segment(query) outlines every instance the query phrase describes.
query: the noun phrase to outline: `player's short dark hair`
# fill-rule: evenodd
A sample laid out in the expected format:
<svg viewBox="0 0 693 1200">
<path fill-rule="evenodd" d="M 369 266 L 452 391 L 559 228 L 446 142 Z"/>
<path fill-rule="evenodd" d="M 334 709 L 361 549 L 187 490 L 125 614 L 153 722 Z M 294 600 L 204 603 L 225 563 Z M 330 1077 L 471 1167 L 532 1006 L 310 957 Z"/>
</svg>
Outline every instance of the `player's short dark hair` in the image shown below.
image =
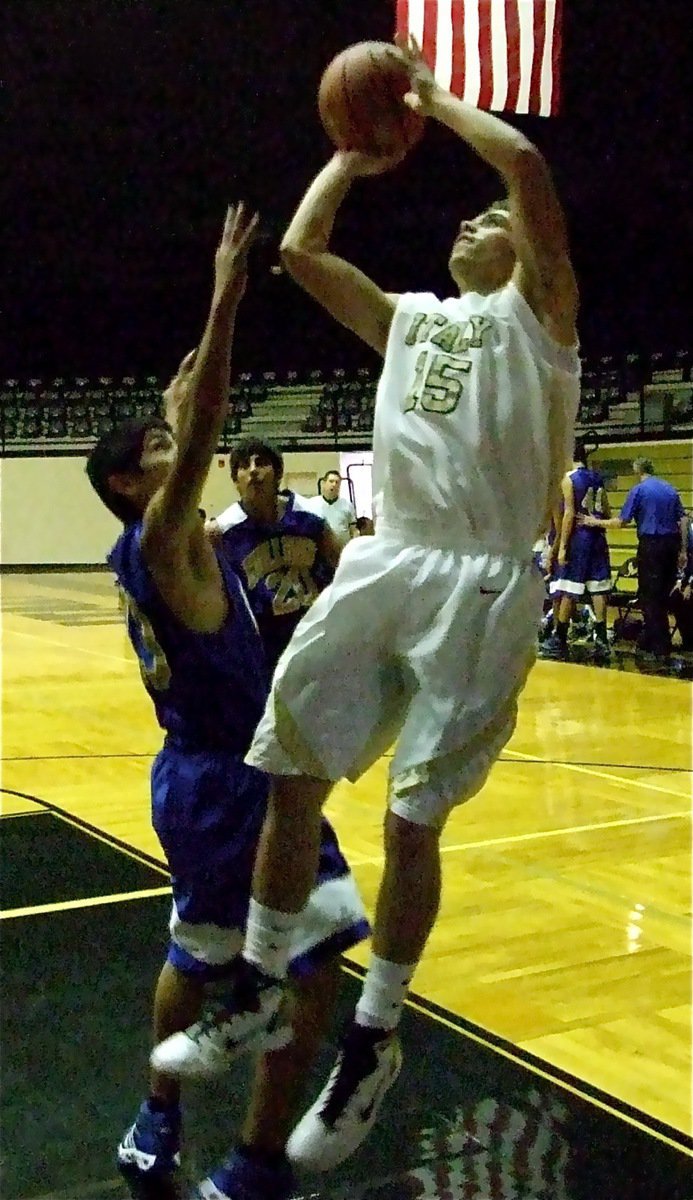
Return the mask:
<svg viewBox="0 0 693 1200">
<path fill-rule="evenodd" d="M 277 482 L 281 481 L 284 470 L 284 463 L 282 453 L 271 444 L 260 439 L 246 439 L 237 443 L 230 452 L 229 463 L 231 478 L 235 483 L 240 469 L 249 465 L 251 460 L 254 456 L 262 461 L 266 461 L 273 467 Z"/>
<path fill-rule="evenodd" d="M 86 465 L 86 473 L 94 489 L 106 507 L 124 524 L 130 524 L 139 519 L 141 512 L 132 501 L 112 488 L 109 481 L 112 474 L 129 472 L 136 473 L 141 472 L 140 461 L 146 434 L 152 429 L 165 429 L 173 432 L 170 425 L 164 419 L 151 416 L 144 418 L 131 418 L 121 423 L 101 436 L 89 454 Z"/>
<path fill-rule="evenodd" d="M 576 438 L 574 442 L 573 460 L 587 466 L 587 461 L 588 453 L 585 441 L 581 438 Z"/>
<path fill-rule="evenodd" d="M 633 461 L 633 466 L 636 473 L 654 475 L 654 466 L 651 459 L 644 457 L 638 457 Z"/>
</svg>

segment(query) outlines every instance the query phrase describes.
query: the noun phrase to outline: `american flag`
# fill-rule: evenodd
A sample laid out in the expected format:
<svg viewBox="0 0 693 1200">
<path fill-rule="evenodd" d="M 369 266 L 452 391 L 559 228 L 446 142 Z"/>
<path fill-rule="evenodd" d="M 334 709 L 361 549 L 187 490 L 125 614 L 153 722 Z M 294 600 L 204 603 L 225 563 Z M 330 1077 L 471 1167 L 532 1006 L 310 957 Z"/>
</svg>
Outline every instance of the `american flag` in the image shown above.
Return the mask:
<svg viewBox="0 0 693 1200">
<path fill-rule="evenodd" d="M 562 0 L 397 0 L 397 32 L 413 34 L 439 83 L 478 108 L 544 116 L 556 115 L 559 105 Z"/>
</svg>

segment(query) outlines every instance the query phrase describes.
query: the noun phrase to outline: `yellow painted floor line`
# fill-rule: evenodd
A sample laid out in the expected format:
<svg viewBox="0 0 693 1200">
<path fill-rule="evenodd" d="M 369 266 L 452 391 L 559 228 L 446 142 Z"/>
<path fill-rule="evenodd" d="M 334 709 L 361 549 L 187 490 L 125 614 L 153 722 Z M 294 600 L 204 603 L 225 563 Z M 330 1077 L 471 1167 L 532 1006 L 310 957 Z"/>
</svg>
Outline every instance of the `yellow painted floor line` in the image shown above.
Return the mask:
<svg viewBox="0 0 693 1200">
<path fill-rule="evenodd" d="M 171 893 L 171 887 L 161 887 L 142 889 L 127 893 L 106 896 L 90 897 L 73 900 L 13 909 L 0 912 L 0 920 L 6 920 L 79 909 L 95 907 L 166 895 Z"/>
<path fill-rule="evenodd" d="M 441 854 L 485 848 L 493 846 L 525 842 L 558 836 L 599 831 L 614 828 L 625 827 L 678 819 L 687 819 L 691 817 L 690 810 L 663 814 L 651 815 L 583 825 L 564 827 L 527 833 L 449 845 L 441 847 Z M 353 866 L 376 865 L 384 863 L 384 855 L 370 858 L 362 858 L 348 853 L 349 864 Z"/>
<path fill-rule="evenodd" d="M 4 820 L 8 820 L 19 817 L 36 816 L 40 816 L 51 815 L 48 809 L 36 807 L 36 808 L 10 813 L 0 812 L 0 819 Z"/>
</svg>

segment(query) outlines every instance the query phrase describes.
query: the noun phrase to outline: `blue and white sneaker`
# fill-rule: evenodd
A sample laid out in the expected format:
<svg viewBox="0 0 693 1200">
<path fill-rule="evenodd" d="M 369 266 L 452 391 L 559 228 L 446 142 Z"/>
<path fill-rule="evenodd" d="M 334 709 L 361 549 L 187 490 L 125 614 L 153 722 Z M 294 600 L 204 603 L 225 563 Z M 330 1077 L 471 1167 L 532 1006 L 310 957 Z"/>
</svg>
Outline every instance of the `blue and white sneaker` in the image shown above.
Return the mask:
<svg viewBox="0 0 693 1200">
<path fill-rule="evenodd" d="M 241 1151 L 235 1151 L 227 1161 L 210 1176 L 199 1183 L 190 1195 L 188 1200 L 290 1200 L 295 1182 L 290 1166 L 285 1160 L 278 1165 L 270 1167 L 250 1159 Z"/>
<path fill-rule="evenodd" d="M 173 1174 L 180 1165 L 180 1143 L 182 1119 L 180 1107 L 174 1104 L 162 1111 L 153 1111 L 148 1100 L 141 1107 L 135 1122 L 124 1135 L 117 1149 L 117 1164 L 121 1172 L 128 1177 L 144 1180 Z"/>
</svg>

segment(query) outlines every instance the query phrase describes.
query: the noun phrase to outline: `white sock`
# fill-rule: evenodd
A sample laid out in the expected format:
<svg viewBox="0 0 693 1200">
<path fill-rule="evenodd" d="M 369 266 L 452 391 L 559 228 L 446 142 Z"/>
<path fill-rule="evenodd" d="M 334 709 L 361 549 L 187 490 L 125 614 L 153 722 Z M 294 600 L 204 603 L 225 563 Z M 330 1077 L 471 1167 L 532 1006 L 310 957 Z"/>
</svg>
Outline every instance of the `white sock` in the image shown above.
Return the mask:
<svg viewBox="0 0 693 1200">
<path fill-rule="evenodd" d="M 295 930 L 301 916 L 300 913 L 286 913 L 263 906 L 251 898 L 250 902 L 243 956 L 266 974 L 278 979 L 284 979 L 287 974 L 289 956 Z"/>
<path fill-rule="evenodd" d="M 366 976 L 361 996 L 356 1009 L 356 1022 L 361 1025 L 392 1030 L 398 1025 L 406 996 L 417 964 L 403 965 L 384 960 L 373 954 Z"/>
</svg>

